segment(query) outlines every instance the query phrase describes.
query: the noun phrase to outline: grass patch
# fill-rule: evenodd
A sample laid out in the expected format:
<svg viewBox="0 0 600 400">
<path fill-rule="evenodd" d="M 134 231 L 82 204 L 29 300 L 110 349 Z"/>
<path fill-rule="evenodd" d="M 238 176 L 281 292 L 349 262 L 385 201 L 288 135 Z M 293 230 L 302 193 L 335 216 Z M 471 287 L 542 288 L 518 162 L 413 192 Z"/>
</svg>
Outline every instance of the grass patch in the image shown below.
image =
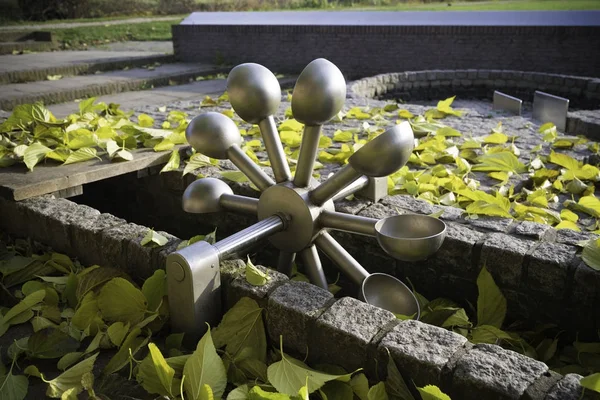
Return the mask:
<svg viewBox="0 0 600 400">
<path fill-rule="evenodd" d="M 63 44 L 64 48 L 79 48 L 91 45 L 97 45 L 111 42 L 126 41 L 167 41 L 172 39 L 171 29 L 171 25 L 180 23 L 181 19 L 173 19 L 173 20 L 142 23 L 76 27 L 67 29 L 51 29 L 57 41 Z"/>
<path fill-rule="evenodd" d="M 61 19 L 62 20 L 35 21 L 29 21 L 25 20 L 15 21 L 4 21 L 3 25 L 7 26 L 30 25 L 38 25 L 42 26 L 44 25 L 61 24 L 76 23 L 99 22 L 118 21 L 136 18 L 168 17 L 181 20 L 189 14 L 173 15 L 154 15 L 140 14 L 138 15 L 134 14 L 132 15 L 110 16 L 105 17 L 91 18 Z"/>
</svg>

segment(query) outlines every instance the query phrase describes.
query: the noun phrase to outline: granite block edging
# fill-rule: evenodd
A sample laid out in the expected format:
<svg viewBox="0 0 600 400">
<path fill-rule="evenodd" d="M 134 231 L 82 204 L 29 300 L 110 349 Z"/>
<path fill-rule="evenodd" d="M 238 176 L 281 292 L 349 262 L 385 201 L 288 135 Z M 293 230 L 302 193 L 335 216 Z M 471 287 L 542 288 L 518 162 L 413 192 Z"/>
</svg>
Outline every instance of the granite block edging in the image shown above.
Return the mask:
<svg viewBox="0 0 600 400">
<path fill-rule="evenodd" d="M 547 367 L 541 363 L 495 345 L 470 345 L 465 338 L 453 332 L 417 321 L 399 321 L 390 313 L 349 297 L 335 299 L 326 291 L 305 283 L 289 281 L 287 277 L 274 271 L 269 272 L 271 278 L 267 284 L 259 287 L 246 283 L 244 263 L 240 259 L 222 262 L 221 268 L 224 302 L 230 308 L 238 299 L 248 296 L 255 299 L 264 309 L 268 335 L 274 343 L 280 334 L 284 339 L 284 348 L 292 354 L 302 354 L 302 349 L 307 349 L 310 361 L 335 363 L 351 371 L 363 367 L 370 376 L 385 379 L 381 373 L 377 375 L 377 366 L 387 362 L 387 348 L 400 370 L 411 374 L 407 377 L 420 385 L 435 384 L 455 398 L 481 398 L 516 399 L 525 394 L 532 399 L 578 399 L 581 393 L 578 375 L 547 376 Z M 11 234 L 32 237 L 74 257 L 79 257 L 90 250 L 80 246 L 74 246 L 75 238 L 85 234 L 98 240 L 100 263 L 108 263 L 107 254 L 110 246 L 116 246 L 111 266 L 123 269 L 137 279 L 144 279 L 155 269 L 164 267 L 164 259 L 169 252 L 174 250 L 180 240 L 166 233 L 169 241 L 164 247 L 141 247 L 138 242 L 147 228 L 108 216 L 88 207 L 49 195 L 18 202 L 0 199 L 0 227 Z M 93 222 L 99 220 L 108 220 L 106 225 L 99 226 Z M 505 373 L 512 377 L 507 384 Z M 515 369 L 514 365 L 524 366 Z"/>
</svg>

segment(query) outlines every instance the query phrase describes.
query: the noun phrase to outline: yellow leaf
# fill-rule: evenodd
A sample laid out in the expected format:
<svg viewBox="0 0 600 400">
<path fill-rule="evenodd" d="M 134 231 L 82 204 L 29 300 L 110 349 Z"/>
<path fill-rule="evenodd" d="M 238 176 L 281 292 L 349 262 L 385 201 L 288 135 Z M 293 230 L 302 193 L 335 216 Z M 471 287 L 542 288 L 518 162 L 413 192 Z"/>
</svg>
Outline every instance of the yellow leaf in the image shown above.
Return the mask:
<svg viewBox="0 0 600 400">
<path fill-rule="evenodd" d="M 565 220 L 564 220 L 554 227 L 558 230 L 563 229 L 568 229 L 573 230 L 579 232 L 581 232 L 581 230 L 577 224 L 571 221 Z"/>
<path fill-rule="evenodd" d="M 403 109 L 398 111 L 398 115 L 400 118 L 409 119 L 413 118 L 415 116 L 410 111 Z"/>
<path fill-rule="evenodd" d="M 334 133 L 333 138 L 334 141 L 343 142 L 347 142 L 352 141 L 353 137 L 353 133 L 349 131 L 344 131 L 338 130 Z"/>
<path fill-rule="evenodd" d="M 297 132 L 301 131 L 304 126 L 304 125 L 294 119 L 288 119 L 283 122 L 279 125 L 278 129 L 280 132 L 285 131 L 292 131 Z"/>
<path fill-rule="evenodd" d="M 146 114 L 140 114 L 138 117 L 138 125 L 142 127 L 152 127 L 154 123 L 154 119 Z"/>
<path fill-rule="evenodd" d="M 485 137 L 484 138 L 484 143 L 489 144 L 503 144 L 507 142 L 509 137 L 502 133 L 497 132 L 492 134 Z"/>
<path fill-rule="evenodd" d="M 560 213 L 561 218 L 564 220 L 569 221 L 575 223 L 578 221 L 579 217 L 578 215 L 571 211 L 567 209 L 562 209 Z"/>
<path fill-rule="evenodd" d="M 247 282 L 254 286 L 262 286 L 266 284 L 269 279 L 268 275 L 257 268 L 251 261 L 249 256 L 246 263 L 246 278 Z"/>
</svg>

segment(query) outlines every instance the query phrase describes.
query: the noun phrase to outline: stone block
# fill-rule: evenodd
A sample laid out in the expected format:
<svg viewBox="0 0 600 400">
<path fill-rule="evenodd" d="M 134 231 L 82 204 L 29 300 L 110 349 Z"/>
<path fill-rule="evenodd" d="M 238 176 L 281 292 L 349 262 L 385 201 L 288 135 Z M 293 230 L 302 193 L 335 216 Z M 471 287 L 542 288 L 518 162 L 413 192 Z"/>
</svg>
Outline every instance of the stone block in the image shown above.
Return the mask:
<svg viewBox="0 0 600 400">
<path fill-rule="evenodd" d="M 55 239 L 50 237 L 52 225 L 52 215 L 57 206 L 55 197 L 50 195 L 31 198 L 22 201 L 18 203 L 23 212 L 23 218 L 21 222 L 22 226 L 20 230 L 22 234 L 35 240 L 42 241 L 49 245 L 53 243 L 47 243 L 49 239 Z M 68 235 L 67 227 L 63 225 L 61 226 L 55 224 L 54 228 L 57 230 L 58 237 Z"/>
<path fill-rule="evenodd" d="M 413 213 L 424 214 L 430 214 L 436 211 L 433 205 L 423 200 L 415 198 L 409 195 L 396 195 L 392 196 L 389 196 L 381 200 L 381 204 L 387 206 L 390 210 L 395 211 L 398 209 L 402 209 L 410 211 Z"/>
<path fill-rule="evenodd" d="M 134 266 L 129 264 L 129 258 L 128 251 L 133 240 L 141 239 L 147 232 L 148 228 L 131 223 L 111 227 L 102 231 L 101 230 L 99 246 L 102 259 L 101 266 L 108 266 L 120 269 L 136 277 L 137 273 Z"/>
<path fill-rule="evenodd" d="M 546 224 L 537 223 L 530 221 L 520 221 L 515 227 L 514 233 L 525 237 L 529 239 L 541 240 L 546 241 L 553 241 L 556 237 L 556 230 Z"/>
<path fill-rule="evenodd" d="M 267 295 L 277 287 L 283 283 L 289 281 L 289 278 L 285 275 L 274 270 L 269 269 L 261 265 L 255 265 L 258 269 L 268 274 L 270 278 L 265 285 L 259 286 L 252 285 L 246 280 L 245 265 L 244 263 L 244 267 L 240 272 L 238 277 L 230 281 L 224 288 L 224 293 L 225 299 L 224 303 L 225 309 L 229 309 L 243 297 L 249 297 L 255 300 L 262 308 L 266 308 L 268 299 Z"/>
<path fill-rule="evenodd" d="M 523 400 L 544 400 L 545 396 L 552 387 L 559 381 L 564 377 L 560 374 L 550 370 L 543 374 L 528 387 L 521 398 Z"/>
<path fill-rule="evenodd" d="M 572 245 L 576 245 L 580 242 L 589 240 L 590 239 L 596 239 L 600 236 L 587 232 L 577 232 L 573 230 L 567 229 L 561 229 L 556 232 L 556 242 L 562 244 Z"/>
<path fill-rule="evenodd" d="M 375 203 L 361 210 L 357 215 L 368 218 L 380 219 L 392 216 L 404 214 L 408 213 L 406 210 L 398 208 L 388 206 L 381 203 Z"/>
<path fill-rule="evenodd" d="M 577 251 L 577 247 L 561 244 L 543 242 L 531 253 L 528 265 L 527 272 L 526 282 L 529 287 L 541 292 L 561 298 L 565 296 L 566 283 L 570 274 L 569 270 L 572 266 Z"/>
<path fill-rule="evenodd" d="M 453 372 L 451 397 L 466 400 L 500 400 L 519 399 L 530 385 L 548 370 L 547 366 L 543 363 L 509 350 L 504 349 L 496 345 L 484 344 L 478 344 L 459 359 Z"/>
<path fill-rule="evenodd" d="M 478 229 L 483 231 L 498 232 L 507 233 L 510 229 L 515 220 L 506 218 L 496 217 L 481 216 L 476 219 L 469 219 L 469 224 L 474 227 Z"/>
<path fill-rule="evenodd" d="M 442 328 L 417 321 L 407 320 L 400 323 L 384 336 L 378 347 L 378 354 L 379 364 L 387 365 L 387 350 L 389 352 L 400 371 L 414 381 L 417 386 L 424 386 L 430 384 L 440 386 L 442 378 L 442 370 L 449 360 L 467 341 L 465 337 Z"/>
<path fill-rule="evenodd" d="M 344 297 L 335 303 L 316 320 L 314 332 L 309 343 L 309 357 L 312 361 L 338 365 L 349 371 L 353 371 L 359 368 L 364 368 L 369 362 L 368 352 L 369 345 L 376 334 L 390 322 L 396 321 L 396 317 L 390 312 L 349 297 Z"/>
<path fill-rule="evenodd" d="M 464 277 L 475 277 L 476 273 L 473 267 L 473 257 L 476 244 L 484 238 L 485 234 L 479 232 L 459 223 L 447 222 L 446 225 L 447 229 L 445 239 L 438 252 L 431 256 L 432 263 L 440 270 Z"/>
<path fill-rule="evenodd" d="M 333 295 L 328 291 L 306 282 L 289 281 L 276 289 L 269 295 L 266 322 L 268 335 L 273 343 L 279 343 L 279 337 L 283 335 L 283 342 L 284 348 L 303 356 L 312 351 L 308 347 L 309 339 L 314 322 L 322 313 L 333 299 Z"/>
<path fill-rule="evenodd" d="M 508 235 L 501 233 L 493 233 L 488 235 L 482 247 L 480 260 L 478 265 L 480 269 L 485 266 L 492 275 L 497 283 L 502 286 L 513 287 L 519 287 L 521 280 L 524 260 L 527 253 L 536 243 L 535 241 L 524 240 Z"/>
<path fill-rule="evenodd" d="M 29 236 L 28 231 L 29 227 L 26 221 L 26 216 L 25 209 L 20 202 L 16 202 L 12 200 L 6 199 L 0 196 L 0 229 L 15 236 L 22 237 Z"/>
<path fill-rule="evenodd" d="M 154 248 L 152 255 L 152 270 L 161 269 L 166 269 L 166 260 L 168 255 L 176 251 L 179 244 L 181 244 L 182 240 L 173 235 L 163 231 L 158 231 L 158 233 L 167 238 L 168 242 L 163 246 L 158 247 Z"/>
<path fill-rule="evenodd" d="M 600 394 L 588 390 L 584 390 L 579 382 L 583 377 L 578 374 L 567 374 L 551 388 L 544 399 L 545 400 L 596 400 L 600 399 Z"/>
<path fill-rule="evenodd" d="M 240 259 L 234 259 L 230 260 L 225 260 L 220 262 L 220 269 L 221 281 L 222 285 L 228 283 L 241 276 L 244 271 L 246 266 L 244 261 Z"/>
<path fill-rule="evenodd" d="M 344 198 L 339 200 L 335 202 L 335 210 L 339 212 L 350 214 L 357 214 L 362 210 L 373 204 L 371 201 L 363 198 L 356 197 L 351 200 L 347 200 Z"/>
<path fill-rule="evenodd" d="M 600 304 L 600 271 L 593 269 L 583 262 L 581 262 L 575 267 L 572 294 L 571 298 L 575 306 L 592 306 L 596 305 L 595 309 L 600 313 L 600 307 L 596 306 Z"/>
</svg>

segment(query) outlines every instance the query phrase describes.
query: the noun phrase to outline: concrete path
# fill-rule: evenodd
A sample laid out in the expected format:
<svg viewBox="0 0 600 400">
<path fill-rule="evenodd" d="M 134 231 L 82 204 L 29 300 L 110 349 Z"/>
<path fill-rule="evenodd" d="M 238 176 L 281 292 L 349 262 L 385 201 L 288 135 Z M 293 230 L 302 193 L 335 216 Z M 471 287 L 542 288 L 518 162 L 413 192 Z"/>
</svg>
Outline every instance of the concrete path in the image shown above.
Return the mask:
<svg viewBox="0 0 600 400">
<path fill-rule="evenodd" d="M 139 58 L 153 56 L 164 55 L 166 52 L 148 51 L 130 51 L 126 54 L 116 51 L 75 51 L 53 52 L 38 53 L 17 55 L 0 55 L 0 74 L 17 71 L 32 70 L 42 68 L 52 68 L 110 61 L 121 60 L 125 58 L 132 60 Z"/>
<path fill-rule="evenodd" d="M 90 46 L 88 50 L 95 50 L 115 52 L 135 52 L 139 51 L 144 52 L 155 52 L 173 54 L 173 45 L 172 41 L 126 41 L 124 42 L 115 42 L 94 46 Z"/>
<path fill-rule="evenodd" d="M 110 25 L 133 24 L 159 21 L 180 20 L 181 16 L 166 16 L 162 17 L 153 17 L 135 18 L 115 20 L 103 21 L 77 22 L 48 24 L 12 25 L 0 27 L 0 31 L 10 31 L 33 30 L 62 29 L 90 26 L 105 26 Z"/>
<path fill-rule="evenodd" d="M 69 101 L 82 98 L 106 94 L 147 89 L 157 86 L 162 86 L 186 83 L 190 80 L 194 80 L 198 76 L 209 75 L 228 70 L 227 68 L 221 68 L 206 64 L 198 64 L 173 63 L 158 66 L 154 69 L 135 68 L 126 70 L 117 70 L 99 74 L 67 77 L 59 80 L 51 80 L 23 83 L 18 83 L 3 85 L 0 91 L 0 109 L 9 110 L 20 104 L 32 103 L 41 100 L 46 105 Z"/>
<path fill-rule="evenodd" d="M 210 80 L 200 81 L 182 85 L 161 87 L 155 89 L 140 91 L 136 91 L 100 96 L 96 99 L 108 104 L 113 103 L 120 104 L 122 110 L 126 111 L 131 110 L 142 105 L 159 107 L 176 101 L 185 100 L 195 100 L 202 99 L 207 95 L 211 96 L 220 95 L 226 90 L 226 79 Z M 65 103 L 52 105 L 48 107 L 56 117 L 61 118 L 78 111 L 78 103 L 73 101 Z"/>
</svg>

